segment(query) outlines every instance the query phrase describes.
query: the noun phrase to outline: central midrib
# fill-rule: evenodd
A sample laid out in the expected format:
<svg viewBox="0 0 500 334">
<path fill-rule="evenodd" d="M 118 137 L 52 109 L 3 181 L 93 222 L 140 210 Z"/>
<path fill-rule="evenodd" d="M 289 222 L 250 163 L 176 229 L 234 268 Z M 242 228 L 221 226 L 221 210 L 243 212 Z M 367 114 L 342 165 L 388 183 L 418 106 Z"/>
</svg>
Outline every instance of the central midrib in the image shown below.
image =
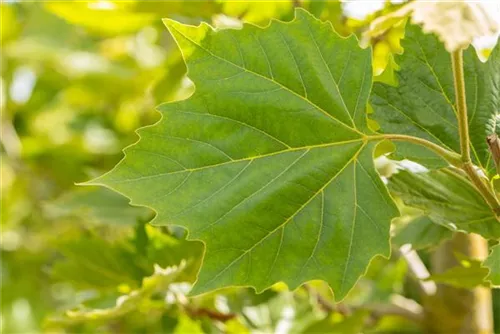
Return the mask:
<svg viewBox="0 0 500 334">
<path fill-rule="evenodd" d="M 230 263 L 224 269 L 211 279 L 205 283 L 202 287 L 206 286 L 219 277 L 244 256 L 249 253 L 268 238 L 270 236 L 279 229 L 283 227 L 292 219 L 303 209 L 321 192 L 336 179 L 336 177 L 342 173 L 351 163 L 355 162 L 357 158 L 361 151 L 365 148 L 366 144 L 363 144 L 357 151 L 346 163 L 340 170 L 336 173 L 317 191 L 300 207 L 288 218 L 284 222 L 280 224 L 252 246 L 236 258 Z"/>
</svg>

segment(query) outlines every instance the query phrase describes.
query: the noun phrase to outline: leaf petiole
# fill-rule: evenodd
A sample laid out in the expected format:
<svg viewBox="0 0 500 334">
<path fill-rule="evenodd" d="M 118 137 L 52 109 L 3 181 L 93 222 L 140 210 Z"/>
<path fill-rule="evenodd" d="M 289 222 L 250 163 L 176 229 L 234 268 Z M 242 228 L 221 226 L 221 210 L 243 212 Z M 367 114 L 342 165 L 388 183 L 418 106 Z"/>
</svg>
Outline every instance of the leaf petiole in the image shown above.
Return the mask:
<svg viewBox="0 0 500 334">
<path fill-rule="evenodd" d="M 380 134 L 382 135 L 366 136 L 365 138 L 370 141 L 373 140 L 386 140 L 403 141 L 408 142 L 422 146 L 427 148 L 435 153 L 447 161 L 447 162 L 456 167 L 461 168 L 462 164 L 461 156 L 457 153 L 446 149 L 442 147 L 427 140 L 416 137 L 406 135 L 394 134 Z"/>
<path fill-rule="evenodd" d="M 500 203 L 494 193 L 478 174 L 471 161 L 470 153 L 469 140 L 468 118 L 466 101 L 465 86 L 463 63 L 463 50 L 459 49 L 451 54 L 455 90 L 458 125 L 459 130 L 461 153 L 461 158 L 462 162 L 461 167 L 467 174 L 469 178 L 481 194 L 496 215 L 500 215 Z"/>
</svg>

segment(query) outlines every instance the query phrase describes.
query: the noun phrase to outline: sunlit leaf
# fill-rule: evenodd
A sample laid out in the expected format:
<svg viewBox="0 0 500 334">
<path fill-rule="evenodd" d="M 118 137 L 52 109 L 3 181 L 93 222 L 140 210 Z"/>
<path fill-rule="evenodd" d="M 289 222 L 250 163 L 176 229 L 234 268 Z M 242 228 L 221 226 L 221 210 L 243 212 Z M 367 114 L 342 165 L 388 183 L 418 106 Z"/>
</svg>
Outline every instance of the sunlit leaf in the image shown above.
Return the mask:
<svg viewBox="0 0 500 334">
<path fill-rule="evenodd" d="M 187 333 L 194 334 L 203 334 L 204 332 L 201 326 L 200 320 L 196 320 L 192 319 L 186 315 L 185 314 L 181 314 L 179 318 L 179 321 L 174 331 L 174 334 L 183 334 Z"/>
<path fill-rule="evenodd" d="M 57 15 L 63 18 L 70 23 L 84 26 L 91 31 L 108 35 L 114 35 L 124 33 L 128 33 L 136 31 L 145 26 L 152 23 L 156 16 L 152 13 L 145 13 L 129 11 L 127 10 L 129 6 L 119 6 L 118 2 L 108 1 L 98 1 L 96 2 L 84 1 L 78 2 L 46 2 L 45 5 L 48 10 Z"/>
<path fill-rule="evenodd" d="M 228 16 L 235 17 L 247 22 L 265 25 L 273 18 L 285 18 L 285 16 L 293 13 L 293 4 L 292 0 L 280 1 L 245 1 L 223 0 L 219 0 L 222 6 L 222 12 Z"/>
<path fill-rule="evenodd" d="M 19 32 L 20 28 L 16 14 L 15 8 L 7 3 L 3 2 L 0 4 L 0 8 L 2 15 L 2 22 L 0 23 L 1 27 L 0 34 L 0 42 L 5 43 L 15 37 L 18 32 Z"/>
</svg>

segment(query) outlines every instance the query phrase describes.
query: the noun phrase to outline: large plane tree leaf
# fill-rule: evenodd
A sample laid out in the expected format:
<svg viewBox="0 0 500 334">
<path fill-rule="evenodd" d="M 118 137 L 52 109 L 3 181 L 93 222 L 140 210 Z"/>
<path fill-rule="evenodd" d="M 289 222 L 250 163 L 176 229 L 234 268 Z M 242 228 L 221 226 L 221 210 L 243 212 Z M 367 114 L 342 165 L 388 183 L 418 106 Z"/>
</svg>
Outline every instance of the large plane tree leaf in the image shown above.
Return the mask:
<svg viewBox="0 0 500 334">
<path fill-rule="evenodd" d="M 418 26 L 408 25 L 405 38 L 401 41 L 405 53 L 396 56 L 396 61 L 400 66 L 400 71 L 396 72 L 399 84 L 395 87 L 375 82 L 370 102 L 374 110 L 373 118 L 381 125 L 381 132 L 406 134 L 426 139 L 454 151 L 459 152 L 459 136 L 456 115 L 454 86 L 451 57 L 437 38 L 431 34 L 424 34 Z M 486 63 L 481 62 L 472 47 L 464 51 L 464 71 L 466 88 L 471 151 L 475 163 L 487 170 L 494 168 L 487 146 L 486 137 L 498 131 L 497 120 L 500 107 L 500 42 Z M 448 165 L 445 162 L 425 149 L 408 143 L 398 143 L 398 154 L 406 158 L 421 162 L 432 167 Z"/>
<path fill-rule="evenodd" d="M 231 285 L 251 286 L 260 292 L 279 280 L 294 288 L 309 280 L 322 279 L 329 283 L 338 299 L 342 299 L 362 274 L 374 255 L 389 255 L 389 224 L 398 212 L 373 166 L 374 142 L 367 141 L 365 109 L 371 85 L 371 50 L 361 50 L 355 37 L 340 38 L 328 23 L 322 23 L 303 10 L 297 10 L 295 19 L 291 23 L 274 22 L 265 29 L 246 24 L 243 29 L 214 31 L 209 25 L 189 26 L 169 20 L 164 21 L 183 52 L 196 92 L 187 100 L 159 106 L 163 117 L 156 125 L 139 130 L 141 141 L 125 150 L 126 157 L 114 170 L 92 183 L 106 185 L 130 197 L 133 203 L 153 208 L 158 214 L 153 223 L 159 225 L 176 224 L 189 230 L 189 238 L 202 240 L 206 246 L 206 254 L 193 293 L 197 294 Z"/>
</svg>

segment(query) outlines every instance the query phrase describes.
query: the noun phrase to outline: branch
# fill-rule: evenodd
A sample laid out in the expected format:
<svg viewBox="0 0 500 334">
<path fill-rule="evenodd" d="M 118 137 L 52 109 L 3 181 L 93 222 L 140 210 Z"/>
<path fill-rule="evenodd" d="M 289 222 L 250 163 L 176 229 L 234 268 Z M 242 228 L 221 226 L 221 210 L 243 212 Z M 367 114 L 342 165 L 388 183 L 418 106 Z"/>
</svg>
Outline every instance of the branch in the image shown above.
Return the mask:
<svg viewBox="0 0 500 334">
<path fill-rule="evenodd" d="M 463 163 L 462 169 L 465 171 L 475 187 L 480 193 L 488 204 L 497 217 L 497 219 L 500 214 L 500 203 L 494 194 L 489 187 L 478 174 L 475 167 L 471 162 Z"/>
<path fill-rule="evenodd" d="M 468 121 L 465 86 L 463 63 L 463 50 L 460 49 L 452 53 L 452 64 L 455 90 L 457 114 L 459 133 L 460 137 L 461 159 L 463 163 L 461 167 L 467 174 L 472 182 L 496 215 L 500 215 L 500 203 L 491 189 L 481 178 L 478 174 L 471 160 L 470 153 Z"/>
<path fill-rule="evenodd" d="M 466 100 L 465 85 L 463 69 L 463 52 L 461 49 L 452 53 L 452 62 L 454 82 L 456 102 L 458 125 L 460 137 L 460 144 L 462 161 L 465 163 L 471 162 L 469 140 L 468 118 L 467 111 Z"/>
<path fill-rule="evenodd" d="M 358 309 L 367 310 L 372 312 L 371 315 L 377 319 L 389 315 L 394 316 L 398 316 L 412 321 L 420 325 L 424 322 L 424 317 L 423 312 L 416 312 L 400 305 L 393 304 L 375 303 L 360 306 Z"/>
<path fill-rule="evenodd" d="M 232 313 L 223 313 L 213 310 L 205 308 L 196 308 L 186 307 L 187 306 L 184 307 L 187 313 L 192 317 L 201 317 L 205 316 L 213 320 L 217 320 L 221 322 L 225 322 L 230 320 L 236 317 L 236 314 Z"/>
</svg>

